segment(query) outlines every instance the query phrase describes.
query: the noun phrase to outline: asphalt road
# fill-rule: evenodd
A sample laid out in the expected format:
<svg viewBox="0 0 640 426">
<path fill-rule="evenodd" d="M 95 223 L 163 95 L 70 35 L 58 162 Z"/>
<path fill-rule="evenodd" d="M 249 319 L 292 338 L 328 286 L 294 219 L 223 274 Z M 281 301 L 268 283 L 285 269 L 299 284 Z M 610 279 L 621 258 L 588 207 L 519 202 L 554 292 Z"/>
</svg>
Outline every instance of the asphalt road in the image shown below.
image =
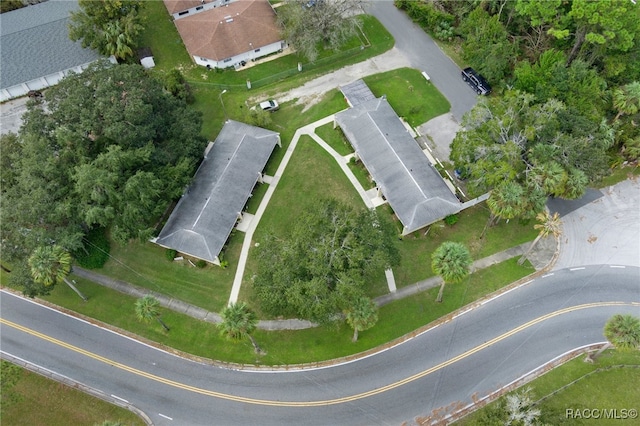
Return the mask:
<svg viewBox="0 0 640 426">
<path fill-rule="evenodd" d="M 242 371 L 199 363 L 184 359 L 4 292 L 1 298 L 1 350 L 111 395 L 124 399 L 141 409 L 158 425 L 228 425 L 235 424 L 376 425 L 399 424 L 455 402 L 465 405 L 472 401 L 472 395 L 482 397 L 562 354 L 577 347 L 603 341 L 602 327 L 611 315 L 622 312 L 640 315 L 640 269 L 635 267 L 591 266 L 558 271 L 510 292 L 402 344 L 357 361 L 325 368 L 287 371 Z"/>
<path fill-rule="evenodd" d="M 412 67 L 425 72 L 429 75 L 431 81 L 449 101 L 451 105 L 451 112 L 458 122 L 461 122 L 463 114 L 471 109 L 477 102 L 477 95 L 461 78 L 461 70 L 437 45 L 420 27 L 409 19 L 406 14 L 395 7 L 392 1 L 386 0 L 374 0 L 369 2 L 366 8 L 366 12 L 376 17 L 395 38 L 395 46 L 409 61 Z"/>
</svg>

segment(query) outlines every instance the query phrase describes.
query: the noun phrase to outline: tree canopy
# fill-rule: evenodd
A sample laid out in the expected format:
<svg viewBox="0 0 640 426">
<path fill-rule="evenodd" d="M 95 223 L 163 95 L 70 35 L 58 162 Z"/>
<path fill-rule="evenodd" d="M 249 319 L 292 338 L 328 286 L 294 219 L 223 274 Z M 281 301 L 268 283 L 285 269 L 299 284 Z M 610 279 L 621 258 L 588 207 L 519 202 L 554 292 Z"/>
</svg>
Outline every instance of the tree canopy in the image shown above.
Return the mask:
<svg viewBox="0 0 640 426">
<path fill-rule="evenodd" d="M 125 242 L 132 238 L 149 238 L 154 230 L 154 223 L 172 200 L 180 196 L 201 156 L 206 143 L 200 132 L 202 120 L 199 112 L 187 108 L 185 102 L 170 95 L 138 65 L 113 65 L 105 61 L 91 66 L 83 74 L 72 74 L 46 92 L 46 103 L 29 102 L 19 135 L 3 137 L 2 166 L 2 208 L 0 222 L 2 252 L 5 259 L 25 260 L 37 247 L 55 244 L 72 253 L 83 245 L 83 238 L 92 227 L 107 227 L 116 241 Z"/>
<path fill-rule="evenodd" d="M 299 52 L 310 61 L 315 61 L 321 48 L 337 50 L 349 37 L 354 36 L 357 24 L 356 14 L 361 13 L 363 0 L 287 0 L 284 5 L 278 8 L 278 20 L 283 29 L 284 38 Z"/>
<path fill-rule="evenodd" d="M 630 315 L 616 314 L 609 319 L 605 325 L 604 334 L 608 341 L 621 351 L 628 351 L 640 349 L 640 318 Z"/>
<path fill-rule="evenodd" d="M 83 47 L 89 47 L 107 56 L 114 55 L 118 60 L 123 60 L 133 56 L 138 38 L 143 29 L 142 18 L 139 12 L 144 5 L 143 0 L 79 0 L 80 11 L 71 13 L 71 23 L 69 27 L 69 35 L 72 41 L 80 40 Z"/>
<path fill-rule="evenodd" d="M 561 101 L 565 108 L 553 113 L 563 124 L 563 132 L 572 135 L 575 145 L 553 152 L 560 160 L 567 151 L 572 155 L 584 148 L 587 167 L 575 167 L 586 174 L 566 172 L 572 186 L 566 192 L 581 193 L 573 183 L 598 180 L 607 169 L 602 165 L 608 161 L 602 154 L 604 145 L 617 149 L 627 160 L 636 161 L 640 155 L 640 112 L 634 106 L 634 86 L 640 79 L 640 4 L 629 0 L 595 1 L 528 0 L 479 2 L 472 0 L 449 1 L 435 0 L 424 2 L 398 0 L 394 2 L 435 37 L 439 37 L 443 21 L 454 29 L 461 46 L 461 57 L 470 65 L 485 75 L 494 88 L 494 96 L 513 88 L 535 96 L 526 106 L 527 109 L 554 100 Z M 602 122 L 609 122 L 609 129 L 603 129 Z M 554 147 L 555 141 L 548 144 Z"/>
<path fill-rule="evenodd" d="M 334 200 L 324 200 L 308 211 L 292 224 L 289 234 L 284 236 L 266 235 L 260 243 L 257 252 L 259 267 L 253 286 L 263 311 L 273 315 L 287 315 L 322 323 L 330 322 L 337 319 L 337 315 L 363 295 L 364 281 L 375 273 L 379 273 L 399 262 L 399 255 L 394 243 L 396 231 L 392 224 L 378 215 L 375 210 L 354 209 Z"/>
<path fill-rule="evenodd" d="M 431 265 L 432 269 L 436 274 L 440 275 L 443 281 L 440 288 L 436 301 L 441 303 L 445 283 L 458 283 L 468 276 L 470 272 L 470 267 L 473 262 L 470 252 L 464 244 L 452 241 L 445 241 L 431 254 Z"/>
<path fill-rule="evenodd" d="M 615 141 L 612 127 L 603 122 L 596 124 L 586 119 L 581 119 L 562 102 L 555 99 L 536 104 L 532 94 L 519 91 L 509 91 L 501 98 L 483 99 L 464 117 L 463 124 L 465 129 L 457 134 L 452 144 L 451 157 L 457 168 L 463 170 L 469 179 L 471 192 L 477 194 L 494 189 L 498 190 L 492 201 L 497 201 L 498 193 L 505 202 L 511 193 L 518 191 L 525 199 L 517 201 L 522 205 L 501 204 L 512 209 L 515 214 L 506 214 L 505 218 L 522 217 L 518 212 L 529 213 L 532 217 L 540 210 L 546 195 L 571 199 L 578 198 L 583 194 L 590 179 L 596 179 L 608 173 L 608 162 L 607 151 Z"/>
</svg>

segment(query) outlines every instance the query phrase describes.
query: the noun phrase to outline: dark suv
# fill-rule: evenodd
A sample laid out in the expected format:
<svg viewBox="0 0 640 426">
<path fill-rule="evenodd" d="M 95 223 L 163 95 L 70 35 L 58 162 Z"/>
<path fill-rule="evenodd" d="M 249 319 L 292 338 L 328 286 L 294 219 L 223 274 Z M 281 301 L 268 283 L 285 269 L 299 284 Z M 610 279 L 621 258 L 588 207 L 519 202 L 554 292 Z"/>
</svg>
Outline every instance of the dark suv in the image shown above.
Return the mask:
<svg viewBox="0 0 640 426">
<path fill-rule="evenodd" d="M 487 95 L 491 92 L 491 88 L 487 81 L 478 73 L 472 68 L 468 67 L 461 71 L 462 79 L 466 82 L 475 90 L 477 94 L 482 95 Z"/>
</svg>

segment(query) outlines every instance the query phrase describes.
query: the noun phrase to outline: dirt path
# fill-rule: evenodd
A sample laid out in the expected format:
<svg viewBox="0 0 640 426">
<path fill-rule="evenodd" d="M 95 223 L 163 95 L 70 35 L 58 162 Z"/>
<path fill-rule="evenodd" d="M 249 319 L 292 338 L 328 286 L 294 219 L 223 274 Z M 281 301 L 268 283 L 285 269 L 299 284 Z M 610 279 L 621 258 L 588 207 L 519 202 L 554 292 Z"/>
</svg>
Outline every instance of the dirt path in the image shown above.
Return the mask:
<svg viewBox="0 0 640 426">
<path fill-rule="evenodd" d="M 395 47 L 383 54 L 359 63 L 347 66 L 335 71 L 312 80 L 303 85 L 286 92 L 279 93 L 274 96 L 279 102 L 285 102 L 296 100 L 296 105 L 304 105 L 302 112 L 305 112 L 308 108 L 321 100 L 324 94 L 331 90 L 354 81 L 363 77 L 370 75 L 410 66 L 409 60 Z"/>
</svg>

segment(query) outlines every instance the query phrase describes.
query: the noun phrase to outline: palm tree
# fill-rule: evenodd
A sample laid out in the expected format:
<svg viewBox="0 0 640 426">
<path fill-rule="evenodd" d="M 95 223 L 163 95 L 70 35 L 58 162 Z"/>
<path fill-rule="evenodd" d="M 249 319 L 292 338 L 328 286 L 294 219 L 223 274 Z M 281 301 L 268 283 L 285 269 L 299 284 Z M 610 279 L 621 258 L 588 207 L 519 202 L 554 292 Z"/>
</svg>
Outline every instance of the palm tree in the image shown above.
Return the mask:
<svg viewBox="0 0 640 426">
<path fill-rule="evenodd" d="M 447 282 L 452 283 L 456 283 L 462 281 L 470 272 L 470 266 L 472 263 L 472 257 L 467 247 L 461 243 L 449 241 L 445 241 L 432 253 L 432 268 L 435 273 L 441 276 L 442 282 L 436 301 L 441 302 L 445 285 Z"/>
<path fill-rule="evenodd" d="M 35 249 L 27 261 L 34 281 L 48 287 L 64 282 L 73 290 L 86 302 L 87 299 L 75 286 L 67 277 L 71 270 L 71 254 L 56 244 L 49 246 L 42 246 Z"/>
<path fill-rule="evenodd" d="M 135 46 L 135 37 L 139 34 L 142 27 L 138 22 L 135 15 L 129 15 L 107 23 L 104 28 L 105 50 L 107 54 L 115 56 L 119 60 L 123 60 L 133 55 L 133 49 Z"/>
<path fill-rule="evenodd" d="M 349 308 L 345 310 L 346 321 L 354 330 L 354 334 L 352 340 L 355 343 L 358 339 L 358 335 L 359 331 L 364 331 L 374 326 L 378 320 L 377 305 L 369 298 L 365 296 L 358 297 Z"/>
<path fill-rule="evenodd" d="M 527 387 L 520 392 L 509 394 L 506 398 L 506 409 L 508 418 L 504 425 L 510 425 L 515 424 L 525 426 L 530 426 L 538 424 L 538 419 L 541 413 L 539 409 L 533 407 L 533 402 L 531 396 L 531 388 Z"/>
<path fill-rule="evenodd" d="M 632 115 L 636 113 L 640 110 L 640 82 L 634 81 L 613 91 L 613 106 L 618 112 L 614 119 L 614 122 L 618 120 L 622 115 Z"/>
<path fill-rule="evenodd" d="M 640 319 L 631 315 L 626 315 L 618 314 L 610 318 L 606 324 L 604 330 L 604 334 L 608 341 L 617 349 L 621 351 L 630 351 L 640 348 Z"/>
<path fill-rule="evenodd" d="M 483 238 L 488 228 L 497 222 L 498 219 L 504 219 L 509 220 L 523 215 L 527 206 L 527 199 L 523 187 L 516 182 L 512 181 L 506 181 L 492 190 L 487 202 L 491 214 L 487 223 L 480 237 Z"/>
<path fill-rule="evenodd" d="M 159 302 L 153 295 L 147 295 L 143 297 L 136 300 L 135 307 L 135 312 L 138 319 L 140 321 L 147 323 L 154 319 L 159 322 L 159 323 L 166 331 L 170 331 L 169 327 L 161 320 L 160 315 L 159 306 Z"/>
<path fill-rule="evenodd" d="M 581 197 L 585 194 L 589 179 L 585 173 L 581 170 L 573 168 L 568 171 L 567 179 L 565 183 L 565 187 L 561 198 L 570 199 L 577 199 Z"/>
<path fill-rule="evenodd" d="M 545 238 L 550 235 L 553 235 L 556 239 L 561 233 L 560 225 L 561 225 L 559 214 L 556 211 L 552 216 L 547 209 L 537 214 L 536 219 L 540 222 L 534 225 L 534 229 L 539 231 L 538 235 L 527 250 L 518 261 L 518 264 L 523 264 L 527 256 L 539 241 L 540 239 Z"/>
<path fill-rule="evenodd" d="M 255 353 L 264 354 L 255 341 L 252 335 L 251 335 L 256 328 L 258 321 L 256 314 L 243 302 L 239 303 L 231 303 L 222 310 L 220 314 L 222 321 L 218 325 L 221 335 L 225 336 L 233 340 L 239 341 L 248 338 L 251 342 L 254 348 Z"/>
<path fill-rule="evenodd" d="M 608 342 L 594 355 L 588 355 L 585 361 L 589 362 L 593 362 L 600 354 L 613 345 L 617 349 L 621 351 L 630 351 L 640 349 L 640 318 L 628 314 L 624 315 L 620 314 L 616 314 L 609 319 L 605 325 L 604 330 L 604 335 Z"/>
<path fill-rule="evenodd" d="M 566 183 L 568 179 L 568 174 L 564 168 L 559 163 L 554 161 L 552 161 L 538 165 L 530 169 L 527 176 L 529 180 L 527 181 L 535 188 L 542 189 L 547 194 L 554 196 L 559 196 L 564 195 Z"/>
</svg>

